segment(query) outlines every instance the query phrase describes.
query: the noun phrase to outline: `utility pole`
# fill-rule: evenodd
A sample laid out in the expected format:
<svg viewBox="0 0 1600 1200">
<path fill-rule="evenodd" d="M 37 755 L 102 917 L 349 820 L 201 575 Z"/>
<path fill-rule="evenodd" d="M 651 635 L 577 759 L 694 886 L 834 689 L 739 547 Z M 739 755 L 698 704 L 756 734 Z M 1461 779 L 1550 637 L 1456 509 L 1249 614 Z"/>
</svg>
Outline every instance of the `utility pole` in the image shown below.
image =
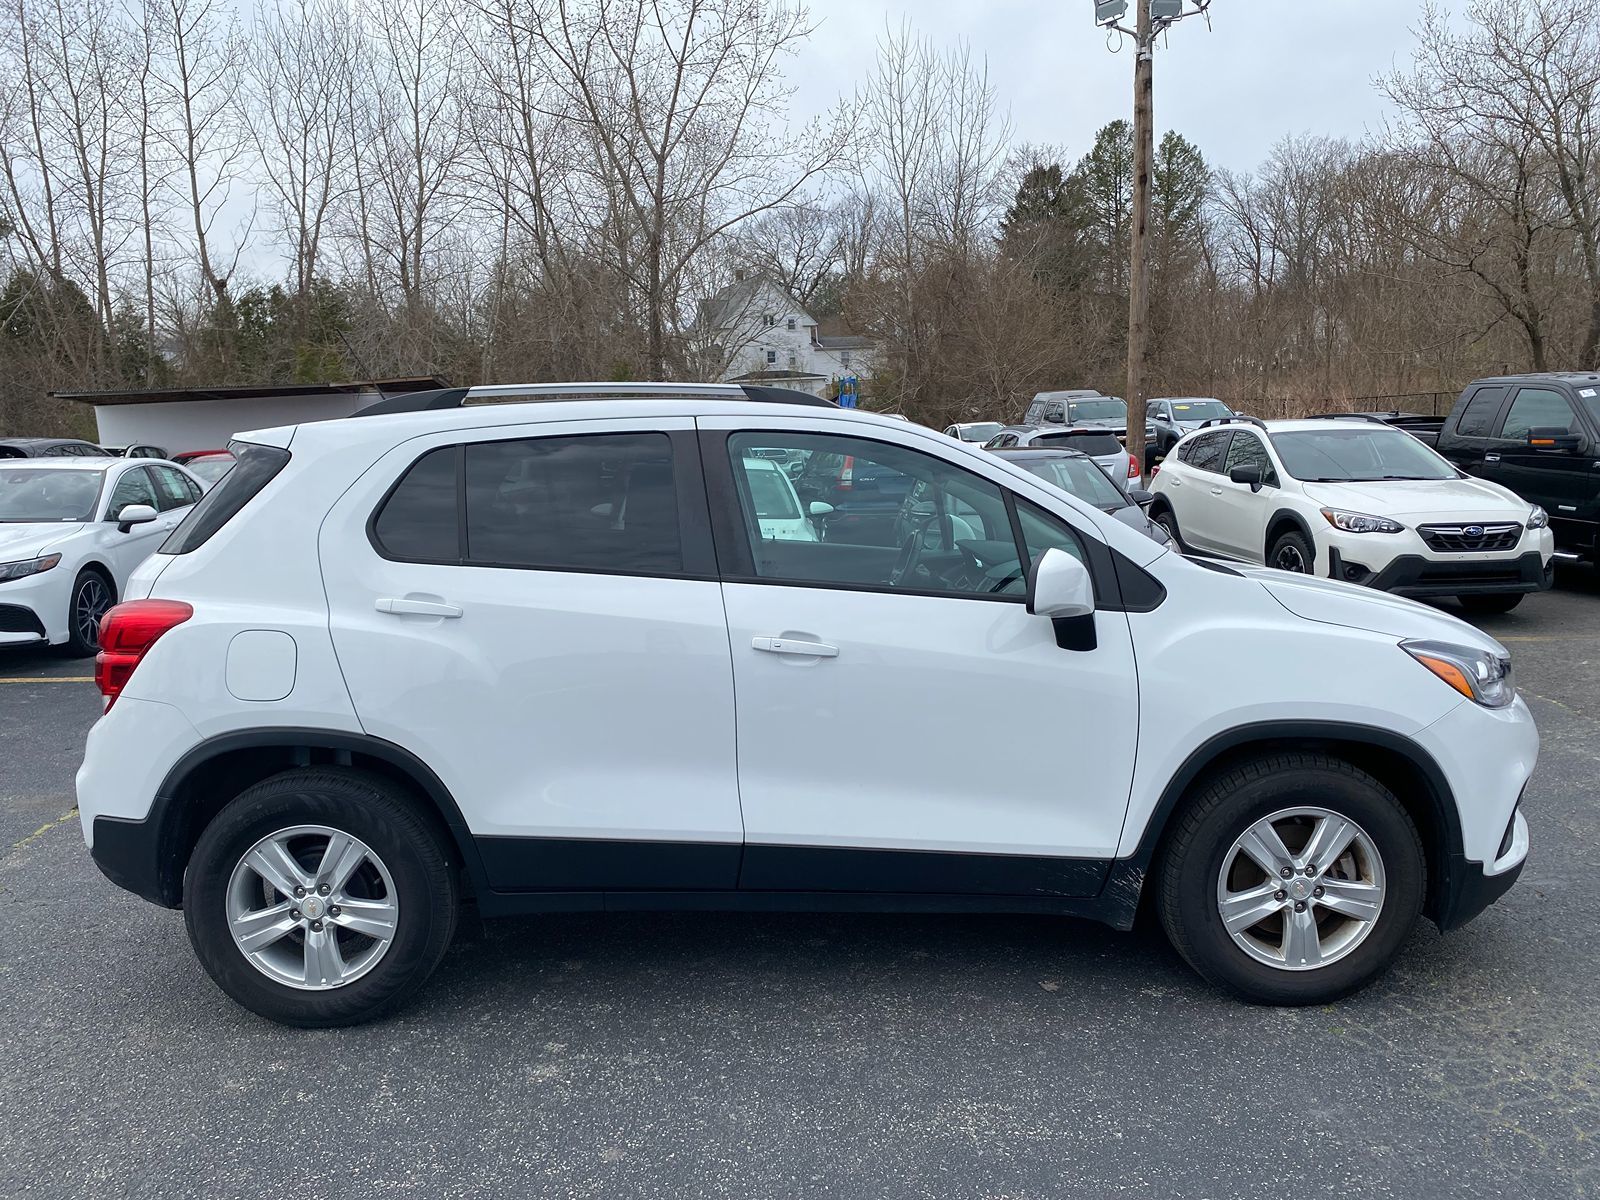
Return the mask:
<svg viewBox="0 0 1600 1200">
<path fill-rule="evenodd" d="M 1130 30 L 1120 23 L 1126 15 L 1129 0 L 1096 0 L 1096 24 L 1133 38 L 1135 50 L 1133 98 L 1133 176 L 1130 256 L 1126 402 L 1128 410 L 1125 446 L 1143 470 L 1146 450 L 1146 403 L 1144 371 L 1148 339 L 1149 267 L 1146 251 L 1153 166 L 1153 54 L 1157 35 L 1184 16 L 1205 14 L 1211 0 L 1192 0 L 1194 7 L 1185 11 L 1184 0 L 1133 0 L 1137 7 L 1134 29 Z"/>
</svg>

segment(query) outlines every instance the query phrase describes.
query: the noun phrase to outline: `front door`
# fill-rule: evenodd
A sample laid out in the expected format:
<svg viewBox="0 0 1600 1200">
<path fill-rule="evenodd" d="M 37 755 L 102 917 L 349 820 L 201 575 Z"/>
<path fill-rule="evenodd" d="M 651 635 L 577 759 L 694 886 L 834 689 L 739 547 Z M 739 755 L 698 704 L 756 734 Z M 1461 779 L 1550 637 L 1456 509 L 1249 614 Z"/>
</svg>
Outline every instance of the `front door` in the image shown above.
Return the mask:
<svg viewBox="0 0 1600 1200">
<path fill-rule="evenodd" d="M 130 573 L 159 548 L 183 514 L 178 512 L 163 513 L 156 483 L 144 465 L 123 472 L 113 488 L 105 509 L 99 540 L 105 554 L 111 559 L 119 594 Z M 158 512 L 155 520 L 130 526 L 125 533 L 117 527 L 116 516 L 129 505 L 146 505 Z"/>
<path fill-rule="evenodd" d="M 359 721 L 367 733 L 403 746 L 432 768 L 458 803 L 495 888 L 511 890 L 730 888 L 735 885 L 742 834 L 736 781 L 732 676 L 727 635 L 690 419 L 662 419 L 645 429 L 613 421 L 555 423 L 436 434 L 401 445 L 366 473 L 323 522 L 320 547 L 334 645 Z"/>
<path fill-rule="evenodd" d="M 1545 508 L 1559 535 L 1574 522 L 1591 523 L 1600 519 L 1600 470 L 1595 470 L 1600 448 L 1567 397 L 1552 389 L 1522 386 L 1505 413 L 1494 452 L 1499 455 L 1498 471 L 1491 477 L 1524 499 Z M 1583 440 L 1577 449 L 1542 449 L 1527 442 L 1530 430 L 1555 428 L 1578 436 Z M 1561 537 L 1562 541 L 1589 539 Z"/>
<path fill-rule="evenodd" d="M 702 449 L 714 498 L 735 682 L 740 786 L 747 838 L 741 886 L 748 889 L 898 893 L 1094 895 L 1117 845 L 1127 801 L 1137 728 L 1136 676 L 1127 618 L 1122 612 L 1097 612 L 1094 649 L 1062 649 L 1050 620 L 1028 615 L 1024 602 L 1026 563 L 1052 545 L 1080 555 L 1090 531 L 1074 532 L 1062 519 L 915 445 L 914 434 L 877 440 L 810 430 L 797 418 L 757 433 L 739 432 L 735 421 L 702 417 Z M 775 445 L 806 455 L 846 456 L 904 478 L 906 501 L 888 546 L 767 536 L 749 486 L 755 450 Z"/>
</svg>

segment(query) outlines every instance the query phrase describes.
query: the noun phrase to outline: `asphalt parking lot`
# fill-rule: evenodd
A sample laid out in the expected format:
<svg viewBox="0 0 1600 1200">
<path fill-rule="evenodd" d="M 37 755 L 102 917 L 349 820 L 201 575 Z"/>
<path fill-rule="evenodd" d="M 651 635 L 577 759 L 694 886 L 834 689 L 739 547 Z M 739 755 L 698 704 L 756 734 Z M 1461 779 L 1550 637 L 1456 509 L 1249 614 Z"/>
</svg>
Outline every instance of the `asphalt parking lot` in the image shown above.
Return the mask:
<svg viewBox="0 0 1600 1200">
<path fill-rule="evenodd" d="M 306 1033 L 270 1026 L 223 999 L 190 953 L 180 915 L 147 905 L 104 881 L 82 848 L 70 790 L 85 732 L 100 709 L 86 664 L 13 650 L 0 656 L 0 1196 L 432 1196 L 1245 1197 L 1600 1196 L 1600 910 L 1585 898 L 1600 846 L 1600 581 L 1583 573 L 1483 625 L 1512 648 L 1520 687 L 1543 732 L 1542 761 L 1525 800 L 1534 849 L 1519 886 L 1476 922 L 1445 938 L 1423 925 L 1395 970 L 1361 995 L 1328 1009 L 1249 1009 L 1210 992 L 1149 929 L 1123 936 L 1087 923 L 1011 917 L 660 915 L 560 916 L 494 924 L 458 943 L 426 990 L 396 1019 L 356 1030 Z"/>
</svg>

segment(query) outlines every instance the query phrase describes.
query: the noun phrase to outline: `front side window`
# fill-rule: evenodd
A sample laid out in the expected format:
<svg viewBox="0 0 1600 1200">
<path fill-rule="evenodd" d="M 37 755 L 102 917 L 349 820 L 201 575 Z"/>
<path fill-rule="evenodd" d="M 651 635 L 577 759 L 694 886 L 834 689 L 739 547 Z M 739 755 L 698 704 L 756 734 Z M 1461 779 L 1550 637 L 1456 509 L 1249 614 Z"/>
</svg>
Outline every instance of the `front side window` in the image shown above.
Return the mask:
<svg viewBox="0 0 1600 1200">
<path fill-rule="evenodd" d="M 1569 403 L 1561 393 L 1545 389 L 1521 388 L 1507 412 L 1500 437 L 1507 439 L 1525 440 L 1532 429 L 1539 428 L 1553 428 L 1575 433 L 1582 432 L 1578 420 Z"/>
<path fill-rule="evenodd" d="M 1277 486 L 1276 474 L 1265 446 L 1256 435 L 1234 430 L 1234 435 L 1224 463 L 1223 473 L 1230 473 L 1237 466 L 1253 465 L 1259 468 L 1262 483 Z"/>
<path fill-rule="evenodd" d="M 1048 406 L 1044 419 L 1047 421 L 1060 423 L 1065 421 L 1066 417 L 1066 410 L 1064 405 L 1060 403 L 1055 403 Z"/>
<path fill-rule="evenodd" d="M 1274 434 L 1273 443 L 1288 475 L 1305 482 L 1341 482 L 1395 480 L 1438 480 L 1456 478 L 1456 468 L 1419 440 L 1404 432 L 1375 426 L 1335 427 Z"/>
<path fill-rule="evenodd" d="M 92 519 L 103 479 L 99 472 L 54 468 L 0 470 L 0 522 L 15 523 L 85 521 Z"/>
<path fill-rule="evenodd" d="M 161 504 L 146 468 L 138 468 L 124 473 L 117 482 L 107 509 L 107 519 L 114 519 L 129 505 L 145 505 L 159 510 Z"/>
<path fill-rule="evenodd" d="M 891 444 L 825 434 L 763 433 L 731 435 L 728 451 L 754 575 L 759 580 L 971 597 L 1021 596 L 1026 577 L 1003 491 L 991 482 L 933 456 Z M 781 445 L 806 463 L 793 482 L 798 511 L 815 517 L 812 536 L 771 517 L 771 481 L 754 450 Z"/>
</svg>

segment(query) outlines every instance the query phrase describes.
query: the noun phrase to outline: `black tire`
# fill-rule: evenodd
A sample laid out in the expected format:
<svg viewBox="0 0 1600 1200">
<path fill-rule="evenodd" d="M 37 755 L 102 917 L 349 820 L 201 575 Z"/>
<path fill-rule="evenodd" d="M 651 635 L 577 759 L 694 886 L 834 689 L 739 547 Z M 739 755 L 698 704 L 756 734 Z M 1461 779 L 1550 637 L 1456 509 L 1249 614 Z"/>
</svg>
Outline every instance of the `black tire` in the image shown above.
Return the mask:
<svg viewBox="0 0 1600 1200">
<path fill-rule="evenodd" d="M 1174 546 L 1181 552 L 1186 552 L 1187 550 L 1180 533 L 1177 520 L 1174 513 L 1169 509 L 1164 509 L 1151 519 L 1154 523 L 1160 525 L 1167 533 L 1172 540 Z"/>
<path fill-rule="evenodd" d="M 1458 601 L 1469 613 L 1490 614 L 1498 614 L 1510 612 L 1522 602 L 1525 593 L 1498 593 L 1494 594 L 1470 594 L 1457 596 Z"/>
<path fill-rule="evenodd" d="M 347 768 L 313 767 L 288 771 L 251 786 L 230 802 L 202 833 L 189 864 L 184 885 L 185 923 L 195 952 L 217 986 L 245 1008 L 277 1023 L 305 1028 L 345 1026 L 369 1021 L 386 1013 L 414 994 L 437 967 L 452 940 L 460 907 L 458 876 L 447 851 L 446 836 L 405 791 L 379 776 Z M 358 838 L 383 860 L 394 882 L 400 912 L 391 944 L 371 970 L 348 984 L 313 992 L 281 983 L 253 965 L 237 945 L 229 929 L 226 899 L 231 872 L 253 845 L 276 831 L 299 824 L 327 825 Z"/>
<path fill-rule="evenodd" d="M 1157 906 L 1166 933 L 1179 954 L 1207 980 L 1249 1002 L 1285 1006 L 1321 1004 L 1343 997 L 1365 986 L 1389 966 L 1418 920 L 1426 888 L 1426 861 L 1417 828 L 1394 795 L 1372 776 L 1341 760 L 1313 753 L 1282 753 L 1248 760 L 1203 782 L 1177 817 L 1157 864 Z M 1325 808 L 1355 822 L 1369 835 L 1382 861 L 1387 886 L 1381 911 L 1364 939 L 1342 957 L 1318 969 L 1292 971 L 1261 963 L 1238 945 L 1224 926 L 1217 902 L 1218 879 L 1233 843 L 1255 822 L 1277 810 L 1311 805 Z"/>
<path fill-rule="evenodd" d="M 1266 565 L 1295 573 L 1315 574 L 1316 553 L 1304 534 L 1296 530 L 1290 530 L 1279 535 L 1270 548 Z"/>
<path fill-rule="evenodd" d="M 63 656 L 75 658 L 93 657 L 99 650 L 98 623 L 105 610 L 116 602 L 115 590 L 107 576 L 92 568 L 83 568 L 76 577 L 69 599 L 67 615 L 68 639 L 56 648 Z M 84 621 L 91 618 L 93 622 L 86 626 Z"/>
</svg>

